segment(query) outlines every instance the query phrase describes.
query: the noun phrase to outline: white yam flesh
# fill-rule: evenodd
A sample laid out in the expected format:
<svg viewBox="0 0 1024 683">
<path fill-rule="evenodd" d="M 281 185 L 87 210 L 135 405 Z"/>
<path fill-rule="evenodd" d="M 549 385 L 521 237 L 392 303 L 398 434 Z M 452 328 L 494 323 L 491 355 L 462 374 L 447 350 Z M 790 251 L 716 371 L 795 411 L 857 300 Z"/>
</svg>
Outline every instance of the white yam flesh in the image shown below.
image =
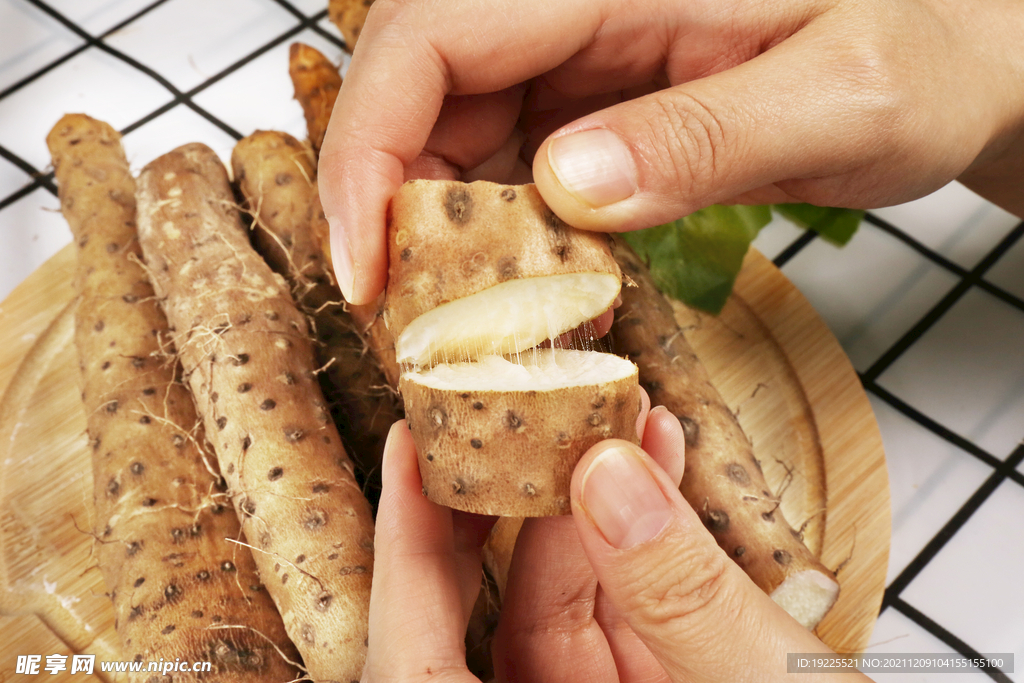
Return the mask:
<svg viewBox="0 0 1024 683">
<path fill-rule="evenodd" d="M 399 363 L 419 367 L 435 364 L 470 361 L 483 356 L 516 354 L 571 330 L 603 313 L 611 307 L 620 289 L 620 279 L 609 273 L 590 272 L 556 275 L 507 281 L 474 294 L 439 306 L 419 316 L 406 327 L 395 342 Z"/>
</svg>

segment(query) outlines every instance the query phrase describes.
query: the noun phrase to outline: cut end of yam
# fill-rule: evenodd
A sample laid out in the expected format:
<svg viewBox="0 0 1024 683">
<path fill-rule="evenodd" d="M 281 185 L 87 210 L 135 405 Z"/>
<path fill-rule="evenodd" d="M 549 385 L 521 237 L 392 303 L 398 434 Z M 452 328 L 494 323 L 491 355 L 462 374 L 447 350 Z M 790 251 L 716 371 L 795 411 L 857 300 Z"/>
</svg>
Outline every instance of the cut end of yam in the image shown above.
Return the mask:
<svg viewBox="0 0 1024 683">
<path fill-rule="evenodd" d="M 808 569 L 789 576 L 769 595 L 772 599 L 806 628 L 813 630 L 835 603 L 839 592 L 839 584 L 831 577 L 815 569 Z"/>
<path fill-rule="evenodd" d="M 475 363 L 440 365 L 429 370 L 404 373 L 400 386 L 417 451 L 426 495 L 433 501 L 446 506 L 479 514 L 527 517 L 569 514 L 569 486 L 574 467 L 586 450 L 603 439 L 617 438 L 637 443 L 636 422 L 641 404 L 636 365 L 613 355 L 561 349 L 536 349 L 523 353 L 519 363 L 491 355 Z"/>
<path fill-rule="evenodd" d="M 510 280 L 469 296 L 446 303 L 421 315 L 408 325 L 395 342 L 399 363 L 420 367 L 434 364 L 470 361 L 482 356 L 517 354 L 571 330 L 597 317 L 611 307 L 620 289 L 620 278 L 608 273 L 588 272 Z"/>
</svg>

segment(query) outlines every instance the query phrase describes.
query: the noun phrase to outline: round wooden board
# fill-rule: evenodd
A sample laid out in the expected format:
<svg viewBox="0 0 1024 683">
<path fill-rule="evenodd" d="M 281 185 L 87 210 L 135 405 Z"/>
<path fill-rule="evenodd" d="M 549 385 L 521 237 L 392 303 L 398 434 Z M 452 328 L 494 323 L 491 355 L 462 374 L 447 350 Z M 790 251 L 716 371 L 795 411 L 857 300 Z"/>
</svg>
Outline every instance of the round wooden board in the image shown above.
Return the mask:
<svg viewBox="0 0 1024 683">
<path fill-rule="evenodd" d="M 869 404 L 852 367 L 833 336 L 800 293 L 767 259 L 752 250 L 737 281 L 735 294 L 719 317 L 697 314 L 678 305 L 676 315 L 718 387 L 750 437 L 771 485 L 782 492 L 782 511 L 795 527 L 802 527 L 806 543 L 830 567 L 839 569 L 840 599 L 816 631 L 828 645 L 840 652 L 861 652 L 867 645 L 883 597 L 890 533 L 889 490 L 881 439 Z M 91 555 L 92 501 L 91 468 L 77 386 L 78 370 L 72 340 L 73 291 L 70 285 L 74 254 L 70 245 L 42 266 L 0 304 L 0 552 L 0 637 L 12 654 L 96 654 L 98 660 L 118 658 L 112 611 Z M 50 679 L 83 681 L 84 675 L 63 673 Z"/>
</svg>

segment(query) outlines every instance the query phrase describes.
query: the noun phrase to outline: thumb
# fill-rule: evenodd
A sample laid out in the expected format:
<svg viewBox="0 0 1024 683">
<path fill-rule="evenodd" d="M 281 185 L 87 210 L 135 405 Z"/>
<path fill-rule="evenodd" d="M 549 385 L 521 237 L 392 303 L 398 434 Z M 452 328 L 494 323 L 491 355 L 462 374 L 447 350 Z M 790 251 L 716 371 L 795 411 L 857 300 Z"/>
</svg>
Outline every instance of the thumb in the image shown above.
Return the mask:
<svg viewBox="0 0 1024 683">
<path fill-rule="evenodd" d="M 881 134 L 894 128 L 880 120 L 884 113 L 865 82 L 822 58 L 808 58 L 809 54 L 831 54 L 820 43 L 835 39 L 810 26 L 765 53 L 739 65 L 594 112 L 556 131 L 539 147 L 533 162 L 534 179 L 545 201 L 568 224 L 591 230 L 627 231 L 664 223 L 712 204 L 733 201 L 764 203 L 799 201 L 853 205 L 875 201 L 878 189 L 856 173 L 871 160 L 866 158 L 885 149 Z"/>
<path fill-rule="evenodd" d="M 643 450 L 627 442 L 610 440 L 593 447 L 578 464 L 572 482 L 573 513 L 582 545 L 605 594 L 673 681 L 770 681 L 786 677 L 787 652 L 828 652 L 827 648 L 760 591 L 719 547 L 667 475 Z"/>
</svg>

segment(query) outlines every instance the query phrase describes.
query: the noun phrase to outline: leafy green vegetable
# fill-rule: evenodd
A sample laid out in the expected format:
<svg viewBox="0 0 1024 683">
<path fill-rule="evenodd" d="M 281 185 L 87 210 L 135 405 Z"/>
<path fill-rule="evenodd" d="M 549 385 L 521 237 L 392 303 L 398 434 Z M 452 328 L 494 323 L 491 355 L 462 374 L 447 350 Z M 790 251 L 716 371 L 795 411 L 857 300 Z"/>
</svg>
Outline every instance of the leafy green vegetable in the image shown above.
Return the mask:
<svg viewBox="0 0 1024 683">
<path fill-rule="evenodd" d="M 728 299 L 748 248 L 761 229 L 770 222 L 772 209 L 803 228 L 813 230 L 829 241 L 841 246 L 849 241 L 861 221 L 863 211 L 798 204 L 785 204 L 770 206 L 711 206 L 670 223 L 639 231 L 622 234 L 624 238 L 649 266 L 654 279 L 661 290 L 693 307 L 717 314 Z"/>
</svg>

